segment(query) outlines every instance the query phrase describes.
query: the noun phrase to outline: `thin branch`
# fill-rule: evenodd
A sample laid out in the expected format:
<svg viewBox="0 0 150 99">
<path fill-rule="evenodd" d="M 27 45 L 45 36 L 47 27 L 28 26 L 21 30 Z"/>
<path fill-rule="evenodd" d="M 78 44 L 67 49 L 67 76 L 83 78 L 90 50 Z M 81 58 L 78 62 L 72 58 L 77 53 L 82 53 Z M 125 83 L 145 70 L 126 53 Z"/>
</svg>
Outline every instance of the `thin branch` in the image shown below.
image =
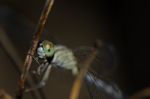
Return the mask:
<svg viewBox="0 0 150 99">
<path fill-rule="evenodd" d="M 20 75 L 22 71 L 20 70 L 22 70 L 21 67 L 20 67 L 23 62 L 21 59 L 21 57 L 19 56 L 17 51 L 15 47 L 7 35 L 4 29 L 0 27 L 0 42 L 2 46 L 2 48 L 3 48 L 5 52 L 8 56 L 14 65 L 13 66 L 17 72 L 18 74 L 19 72 L 19 76 Z M 29 74 L 29 77 L 27 79 L 27 83 L 31 86 L 35 85 L 34 84 L 34 82 L 31 76 Z M 41 96 L 40 95 L 41 93 L 36 90 L 35 89 L 33 96 L 34 97 L 36 98 L 34 99 L 40 99 Z"/>
<path fill-rule="evenodd" d="M 102 42 L 101 44 L 101 41 L 97 41 L 96 44 L 95 48 L 94 46 L 93 49 L 93 50 L 90 54 L 89 52 L 89 57 L 86 59 L 82 65 L 83 67 L 80 71 L 80 72 L 77 76 L 77 77 L 74 82 L 71 92 L 70 97 L 69 99 L 78 99 L 79 94 L 81 86 L 81 85 L 88 70 L 88 69 L 92 63 L 96 56 L 97 52 L 97 48 L 101 46 Z"/>
<path fill-rule="evenodd" d="M 134 94 L 127 99 L 147 99 L 145 98 L 149 99 L 147 98 L 150 97 L 150 88 L 148 88 L 150 87 L 146 88 Z"/>
<path fill-rule="evenodd" d="M 19 83 L 20 85 L 19 84 L 20 90 L 20 92 L 17 98 L 21 99 L 22 98 L 25 86 L 25 81 L 27 77 L 28 72 L 31 66 L 32 60 L 33 60 L 32 57 L 34 54 L 36 49 L 41 36 L 44 30 L 46 21 L 50 11 L 51 11 L 52 6 L 54 2 L 54 0 L 47 0 L 46 2 L 43 10 L 38 24 L 37 29 L 34 36 L 33 37 L 32 44 L 28 51 L 28 54 L 27 55 L 24 63 L 23 66 L 24 67 L 23 72 L 20 79 Z"/>
<path fill-rule="evenodd" d="M 2 45 L 4 49 L 4 51 L 5 49 L 8 54 L 10 58 L 11 57 L 15 63 L 15 65 L 17 65 L 19 69 L 19 74 L 21 69 L 20 67 L 23 62 L 22 61 L 20 57 L 17 52 L 16 48 L 15 48 L 7 35 L 5 30 L 1 27 L 0 28 L 0 42 Z"/>
<path fill-rule="evenodd" d="M 5 90 L 1 89 L 0 90 L 0 99 L 13 99 L 11 95 L 8 94 Z"/>
</svg>

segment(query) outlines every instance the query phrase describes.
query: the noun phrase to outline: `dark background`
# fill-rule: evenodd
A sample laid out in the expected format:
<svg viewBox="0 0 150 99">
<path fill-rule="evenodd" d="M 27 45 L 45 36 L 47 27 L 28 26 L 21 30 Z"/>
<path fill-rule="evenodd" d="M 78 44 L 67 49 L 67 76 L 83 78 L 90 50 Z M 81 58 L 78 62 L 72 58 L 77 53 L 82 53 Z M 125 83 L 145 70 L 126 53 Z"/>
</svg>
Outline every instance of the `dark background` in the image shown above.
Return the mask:
<svg viewBox="0 0 150 99">
<path fill-rule="evenodd" d="M 149 58 L 150 54 L 149 41 L 149 24 L 150 2 L 145 0 L 86 0 L 56 0 L 52 9 L 52 11 L 48 19 L 46 29 L 46 34 L 44 36 L 51 38 L 47 36 L 51 35 L 57 39 L 57 41 L 70 47 L 71 48 L 76 48 L 81 45 L 91 45 L 96 39 L 100 39 L 110 44 L 114 45 L 116 49 L 119 56 L 120 64 L 116 72 L 116 80 L 125 94 L 130 95 L 139 90 L 149 86 L 150 81 L 149 74 L 150 67 L 149 66 Z M 1 0 L 0 3 L 1 8 L 7 8 L 11 9 L 16 13 L 13 18 L 17 21 L 15 15 L 22 16 L 30 22 L 26 23 L 32 23 L 31 27 L 33 28 L 27 33 L 18 33 L 17 29 L 11 33 L 8 33 L 8 35 L 17 48 L 20 55 L 24 59 L 26 50 L 28 49 L 31 38 L 39 18 L 42 9 L 45 1 L 43 0 Z M 10 27 L 19 24 L 12 21 Z M 10 23 L 8 20 L 6 22 Z M 24 28 L 20 26 L 19 28 Z M 3 84 L 0 86 L 4 86 Z"/>
</svg>

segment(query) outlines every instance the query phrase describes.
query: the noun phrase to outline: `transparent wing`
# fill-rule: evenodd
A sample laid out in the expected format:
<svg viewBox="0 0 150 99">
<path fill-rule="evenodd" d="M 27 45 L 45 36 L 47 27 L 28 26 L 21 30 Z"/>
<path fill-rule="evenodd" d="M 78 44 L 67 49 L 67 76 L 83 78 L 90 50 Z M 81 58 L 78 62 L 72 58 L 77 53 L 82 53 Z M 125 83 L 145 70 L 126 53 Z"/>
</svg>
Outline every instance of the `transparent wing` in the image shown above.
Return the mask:
<svg viewBox="0 0 150 99">
<path fill-rule="evenodd" d="M 95 72 L 97 72 L 104 76 L 106 76 L 111 77 L 114 72 L 115 72 L 118 65 L 118 57 L 113 46 L 104 44 L 103 43 L 102 48 L 101 46 L 98 50 L 98 52 L 94 61 L 93 62 L 91 67 L 95 70 L 99 70 L 97 71 Z M 74 50 L 74 53 L 77 58 L 79 64 L 83 64 L 81 63 L 85 61 L 85 60 L 92 51 L 92 47 L 89 47 L 83 46 L 81 47 L 80 47 Z"/>
<path fill-rule="evenodd" d="M 98 48 L 98 52 L 96 57 L 92 64 L 92 65 L 87 74 L 85 78 L 85 83 L 87 84 L 88 92 L 89 90 L 90 99 L 121 99 L 123 98 L 122 94 L 120 90 L 116 84 L 109 80 L 108 79 L 113 73 L 115 70 L 117 66 L 117 59 L 114 52 L 110 47 L 106 46 L 102 46 L 99 50 Z M 92 48 L 93 47 L 81 47 L 79 48 L 74 50 L 74 53 L 77 58 L 79 64 L 82 64 L 86 58 L 86 56 L 87 58 L 90 52 L 91 54 Z M 98 71 L 93 71 L 96 70 Z M 79 68 L 81 68 L 80 66 Z"/>
<path fill-rule="evenodd" d="M 102 78 L 104 77 L 100 76 L 94 72 L 90 71 L 89 71 L 86 76 L 85 79 L 85 83 L 87 84 L 88 92 L 89 90 L 90 99 L 123 99 L 123 96 L 121 91 L 117 85 L 111 81 L 106 79 L 107 78 Z"/>
</svg>

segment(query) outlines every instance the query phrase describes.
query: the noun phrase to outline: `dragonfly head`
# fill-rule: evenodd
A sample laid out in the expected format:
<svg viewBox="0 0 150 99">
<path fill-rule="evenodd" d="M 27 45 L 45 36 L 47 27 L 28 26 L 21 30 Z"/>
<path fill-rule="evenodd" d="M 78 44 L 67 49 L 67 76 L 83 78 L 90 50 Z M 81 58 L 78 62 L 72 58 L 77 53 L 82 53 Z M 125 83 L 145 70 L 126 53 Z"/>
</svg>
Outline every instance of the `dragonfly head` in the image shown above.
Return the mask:
<svg viewBox="0 0 150 99">
<path fill-rule="evenodd" d="M 50 57 L 54 55 L 54 47 L 53 43 L 47 40 L 44 40 L 44 42 L 43 40 L 41 44 L 40 42 L 38 49 L 37 50 L 37 54 L 38 54 L 40 58 Z"/>
</svg>

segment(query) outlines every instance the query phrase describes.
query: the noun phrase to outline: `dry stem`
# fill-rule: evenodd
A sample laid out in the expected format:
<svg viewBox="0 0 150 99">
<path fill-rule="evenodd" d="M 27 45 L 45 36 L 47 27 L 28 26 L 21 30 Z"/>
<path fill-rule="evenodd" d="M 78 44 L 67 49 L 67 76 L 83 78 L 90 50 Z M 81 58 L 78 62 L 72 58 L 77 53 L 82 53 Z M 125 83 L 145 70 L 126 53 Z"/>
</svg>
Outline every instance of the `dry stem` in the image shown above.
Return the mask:
<svg viewBox="0 0 150 99">
<path fill-rule="evenodd" d="M 13 62 L 15 64 L 13 65 L 16 70 L 19 74 L 22 72 L 21 69 L 22 71 L 21 67 L 20 67 L 23 62 L 18 54 L 18 52 L 17 52 L 15 47 L 11 41 L 10 40 L 6 33 L 6 31 L 2 28 L 0 26 L 0 42 L 2 45 L 6 53 L 10 58 Z M 34 92 L 35 93 L 31 95 L 34 97 L 36 97 L 36 99 L 40 99 L 39 96 L 40 98 L 39 92 L 35 90 Z M 30 75 L 27 80 L 27 84 L 28 82 L 31 86 L 34 85 L 33 81 Z"/>
<path fill-rule="evenodd" d="M 0 90 L 0 99 L 13 99 L 12 96 L 9 95 L 5 90 L 1 89 Z"/>
<path fill-rule="evenodd" d="M 101 42 L 99 41 L 97 41 L 96 44 L 95 48 L 94 46 L 93 49 L 92 53 L 89 53 L 89 56 L 82 65 L 84 66 L 80 71 L 79 75 L 77 75 L 77 77 L 74 82 L 71 92 L 70 97 L 69 99 L 78 99 L 79 94 L 82 82 L 83 82 L 84 78 L 84 77 L 86 74 L 88 70 L 88 69 L 95 58 L 97 53 L 97 48 L 101 46 Z"/>
<path fill-rule="evenodd" d="M 129 97 L 129 99 L 147 99 L 145 98 L 149 99 L 146 97 L 150 97 L 150 88 L 148 88 L 150 87 L 146 88 L 140 91 Z"/>
<path fill-rule="evenodd" d="M 20 86 L 19 85 L 20 89 L 20 92 L 18 98 L 19 96 L 19 99 L 23 98 L 22 97 L 25 86 L 25 81 L 27 77 L 27 74 L 31 66 L 32 60 L 33 60 L 32 57 L 34 54 L 37 47 L 39 41 L 44 29 L 45 25 L 48 15 L 51 10 L 52 6 L 54 2 L 54 0 L 47 0 L 46 2 L 43 10 L 38 24 L 37 29 L 34 36 L 33 37 L 32 44 L 28 51 L 25 61 L 23 65 L 24 69 L 23 68 L 23 72 L 22 74 L 19 82 Z"/>
</svg>

